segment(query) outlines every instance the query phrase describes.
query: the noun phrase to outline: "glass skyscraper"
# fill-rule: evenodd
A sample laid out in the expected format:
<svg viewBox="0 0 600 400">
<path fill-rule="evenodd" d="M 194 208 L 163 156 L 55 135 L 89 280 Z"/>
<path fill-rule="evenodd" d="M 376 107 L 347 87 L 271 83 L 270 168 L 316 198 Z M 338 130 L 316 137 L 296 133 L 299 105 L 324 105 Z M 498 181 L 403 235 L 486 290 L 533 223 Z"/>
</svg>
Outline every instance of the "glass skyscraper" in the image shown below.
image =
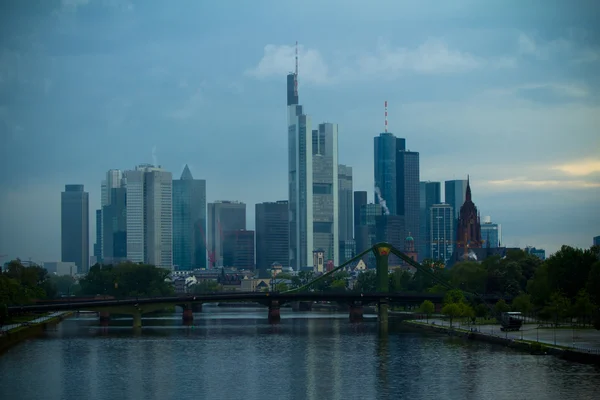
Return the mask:
<svg viewBox="0 0 600 400">
<path fill-rule="evenodd" d="M 430 228 L 429 237 L 429 257 L 435 261 L 441 261 L 447 264 L 452 257 L 454 245 L 454 219 L 452 207 L 448 204 L 433 204 L 429 210 L 429 224 Z"/>
<path fill-rule="evenodd" d="M 74 262 L 77 267 L 77 273 L 84 274 L 88 272 L 89 268 L 89 193 L 84 191 L 84 186 L 76 184 L 74 185 L 65 185 L 65 191 L 61 193 L 61 261 L 66 262 Z"/>
<path fill-rule="evenodd" d="M 206 244 L 206 180 L 194 179 L 188 166 L 186 165 L 179 180 L 173 180 L 173 263 L 178 270 L 186 270 L 206 268 L 207 261 Z"/>
<path fill-rule="evenodd" d="M 433 205 L 441 203 L 441 182 L 428 182 L 420 182 L 420 228 L 421 240 L 420 249 L 418 249 L 419 261 L 432 257 L 430 242 L 430 228 L 431 224 L 430 215 L 430 210 Z"/>
</svg>

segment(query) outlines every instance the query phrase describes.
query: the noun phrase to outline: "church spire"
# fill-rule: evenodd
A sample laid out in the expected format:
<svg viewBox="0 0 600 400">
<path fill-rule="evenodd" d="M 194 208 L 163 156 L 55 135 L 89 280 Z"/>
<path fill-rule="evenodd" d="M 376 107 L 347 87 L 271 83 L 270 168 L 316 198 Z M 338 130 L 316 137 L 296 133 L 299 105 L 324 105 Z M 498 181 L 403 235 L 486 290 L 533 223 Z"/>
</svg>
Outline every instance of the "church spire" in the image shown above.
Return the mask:
<svg viewBox="0 0 600 400">
<path fill-rule="evenodd" d="M 468 174 L 467 180 L 466 197 L 466 202 L 471 202 L 472 200 L 471 194 L 470 181 L 469 175 Z"/>
</svg>

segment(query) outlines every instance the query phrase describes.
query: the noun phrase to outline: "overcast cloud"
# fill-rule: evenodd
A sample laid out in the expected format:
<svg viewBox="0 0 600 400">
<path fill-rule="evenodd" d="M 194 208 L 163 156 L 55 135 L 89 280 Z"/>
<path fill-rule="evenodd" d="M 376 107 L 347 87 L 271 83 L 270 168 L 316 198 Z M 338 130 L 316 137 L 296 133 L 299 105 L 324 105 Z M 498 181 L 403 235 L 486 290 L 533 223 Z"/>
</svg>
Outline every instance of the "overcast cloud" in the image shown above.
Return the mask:
<svg viewBox="0 0 600 400">
<path fill-rule="evenodd" d="M 294 68 L 294 42 L 299 40 L 299 99 L 315 122 L 338 122 L 340 161 L 354 167 L 355 190 L 373 191 L 373 137 L 383 130 L 383 101 L 389 100 L 389 130 L 406 139 L 410 149 L 421 153 L 421 180 L 443 181 L 471 176 L 474 200 L 480 211 L 502 225 L 505 245 L 531 245 L 555 252 L 563 243 L 588 248 L 594 235 L 600 235 L 600 49 L 599 8 L 591 1 L 430 1 L 373 1 L 343 0 L 291 2 L 278 0 L 201 2 L 193 1 L 50 0 L 42 2 L 7 0 L 0 7 L 0 254 L 43 262 L 60 258 L 60 193 L 68 183 L 83 183 L 90 194 L 91 242 L 95 235 L 94 210 L 100 206 L 100 182 L 109 168 L 127 169 L 152 160 L 153 148 L 158 162 L 178 177 L 187 162 L 194 176 L 206 179 L 208 200 L 241 200 L 247 203 L 249 228 L 254 228 L 254 203 L 287 199 L 287 153 L 285 75 Z"/>
</svg>

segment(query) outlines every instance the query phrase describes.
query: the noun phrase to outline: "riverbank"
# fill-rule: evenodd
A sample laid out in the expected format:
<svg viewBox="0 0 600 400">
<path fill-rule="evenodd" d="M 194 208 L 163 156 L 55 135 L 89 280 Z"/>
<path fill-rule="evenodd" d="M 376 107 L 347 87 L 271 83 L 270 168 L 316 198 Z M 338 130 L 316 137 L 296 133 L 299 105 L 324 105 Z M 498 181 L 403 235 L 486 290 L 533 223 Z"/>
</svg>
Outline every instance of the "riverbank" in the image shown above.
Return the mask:
<svg viewBox="0 0 600 400">
<path fill-rule="evenodd" d="M 3 329 L 0 333 L 0 355 L 11 347 L 25 340 L 38 336 L 51 326 L 55 326 L 66 318 L 73 314 L 73 312 L 70 311 L 66 312 L 57 312 L 26 322 L 3 327 Z"/>
<path fill-rule="evenodd" d="M 424 330 L 439 332 L 469 340 L 476 340 L 493 344 L 502 345 L 514 349 L 536 355 L 552 355 L 566 360 L 589 364 L 595 364 L 600 365 L 600 351 L 592 350 L 587 351 L 578 349 L 555 345 L 551 343 L 505 337 L 481 332 L 434 324 L 430 324 L 423 322 L 411 320 L 407 321 L 403 321 L 403 323 L 414 328 Z"/>
</svg>

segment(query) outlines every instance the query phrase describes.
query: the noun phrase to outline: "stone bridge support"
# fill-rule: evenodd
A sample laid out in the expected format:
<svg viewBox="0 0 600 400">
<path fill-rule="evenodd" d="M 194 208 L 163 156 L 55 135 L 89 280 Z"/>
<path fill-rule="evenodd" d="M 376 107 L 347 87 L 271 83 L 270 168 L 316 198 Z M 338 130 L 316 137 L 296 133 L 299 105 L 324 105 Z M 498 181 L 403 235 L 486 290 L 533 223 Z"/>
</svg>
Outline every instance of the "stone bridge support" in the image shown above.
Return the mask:
<svg viewBox="0 0 600 400">
<path fill-rule="evenodd" d="M 376 259 L 376 288 L 379 293 L 389 293 L 389 274 L 388 261 L 391 249 L 390 245 L 386 243 L 380 243 L 375 245 L 373 249 Z M 389 305 L 387 299 L 383 299 L 379 301 L 378 310 L 378 318 L 380 329 L 387 331 L 388 325 L 388 311 Z"/>
<path fill-rule="evenodd" d="M 271 300 L 269 303 L 268 308 L 268 319 L 269 323 L 276 323 L 280 322 L 280 306 L 279 301 L 275 300 Z"/>
<path fill-rule="evenodd" d="M 363 318 L 363 307 L 362 302 L 354 301 L 349 306 L 349 316 L 350 322 L 362 322 Z"/>
</svg>

